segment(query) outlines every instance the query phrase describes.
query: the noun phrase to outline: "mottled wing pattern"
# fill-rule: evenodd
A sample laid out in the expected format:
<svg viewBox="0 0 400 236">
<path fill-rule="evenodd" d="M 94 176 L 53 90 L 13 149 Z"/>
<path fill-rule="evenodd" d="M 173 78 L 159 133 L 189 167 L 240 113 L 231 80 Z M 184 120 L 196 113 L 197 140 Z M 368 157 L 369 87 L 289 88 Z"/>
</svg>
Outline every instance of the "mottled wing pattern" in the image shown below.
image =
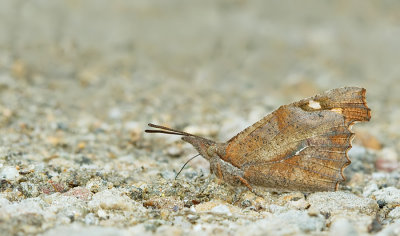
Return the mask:
<svg viewBox="0 0 400 236">
<path fill-rule="evenodd" d="M 368 121 L 370 117 L 370 109 L 366 106 L 365 95 L 365 89 L 353 87 L 347 87 L 333 90 L 281 107 L 228 141 L 223 159 L 244 171 L 245 178 L 251 184 L 280 189 L 312 191 L 335 190 L 340 182 L 344 180 L 343 170 L 350 162 L 347 156 L 347 152 L 351 147 L 351 140 L 354 134 L 348 129 L 355 121 Z"/>
</svg>

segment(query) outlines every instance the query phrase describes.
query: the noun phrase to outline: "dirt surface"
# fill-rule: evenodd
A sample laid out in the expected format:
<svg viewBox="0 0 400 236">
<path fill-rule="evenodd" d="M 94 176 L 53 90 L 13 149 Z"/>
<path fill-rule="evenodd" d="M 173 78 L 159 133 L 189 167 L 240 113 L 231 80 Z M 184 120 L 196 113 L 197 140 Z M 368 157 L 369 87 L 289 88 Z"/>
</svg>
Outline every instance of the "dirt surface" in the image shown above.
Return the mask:
<svg viewBox="0 0 400 236">
<path fill-rule="evenodd" d="M 0 1 L 0 231 L 6 235 L 40 234 L 47 235 L 142 235 L 149 234 L 172 235 L 302 235 L 344 235 L 367 234 L 400 235 L 400 106 L 400 43 L 400 4 L 396 1 L 305 1 L 300 3 L 276 1 L 185 1 L 181 0 L 131 1 L 32 1 Z M 264 192 L 263 197 L 257 196 L 246 189 L 229 186 L 210 174 L 207 161 L 199 157 L 189 163 L 178 179 L 174 180 L 176 172 L 196 152 L 191 146 L 172 136 L 144 134 L 145 125 L 150 122 L 177 128 L 219 141 L 225 141 L 281 105 L 330 89 L 344 86 L 359 86 L 367 89 L 367 102 L 372 111 L 372 121 L 354 126 L 356 137 L 349 155 L 352 163 L 346 170 L 347 181 L 342 184 L 340 191 L 305 194 L 298 192 L 280 193 Z"/>
</svg>

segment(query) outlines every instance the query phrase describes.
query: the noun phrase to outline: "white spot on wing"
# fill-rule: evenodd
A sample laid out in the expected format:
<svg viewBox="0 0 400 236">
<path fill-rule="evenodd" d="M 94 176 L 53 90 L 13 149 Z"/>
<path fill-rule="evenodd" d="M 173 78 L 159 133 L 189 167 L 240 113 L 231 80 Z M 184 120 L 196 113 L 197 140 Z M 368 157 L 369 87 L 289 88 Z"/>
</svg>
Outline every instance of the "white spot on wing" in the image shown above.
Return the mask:
<svg viewBox="0 0 400 236">
<path fill-rule="evenodd" d="M 313 100 L 309 100 L 309 102 L 308 106 L 313 109 L 321 109 L 321 107 L 320 103 Z"/>
<path fill-rule="evenodd" d="M 300 150 L 296 151 L 295 155 L 299 155 L 300 153 L 301 152 L 309 146 L 304 146 L 306 147 L 302 147 Z"/>
</svg>

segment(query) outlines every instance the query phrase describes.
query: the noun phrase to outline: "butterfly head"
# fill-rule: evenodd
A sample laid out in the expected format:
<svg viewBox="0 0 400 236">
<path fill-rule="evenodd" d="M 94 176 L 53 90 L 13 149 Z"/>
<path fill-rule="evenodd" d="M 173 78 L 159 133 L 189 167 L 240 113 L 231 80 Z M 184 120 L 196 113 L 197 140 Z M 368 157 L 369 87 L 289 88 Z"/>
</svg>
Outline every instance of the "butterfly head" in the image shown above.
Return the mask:
<svg viewBox="0 0 400 236">
<path fill-rule="evenodd" d="M 200 154 L 202 156 L 208 160 L 212 157 L 216 146 L 216 144 L 214 141 L 206 139 L 201 137 L 195 136 L 184 136 L 183 135 L 182 140 L 191 144 L 195 147 L 195 148 Z"/>
</svg>

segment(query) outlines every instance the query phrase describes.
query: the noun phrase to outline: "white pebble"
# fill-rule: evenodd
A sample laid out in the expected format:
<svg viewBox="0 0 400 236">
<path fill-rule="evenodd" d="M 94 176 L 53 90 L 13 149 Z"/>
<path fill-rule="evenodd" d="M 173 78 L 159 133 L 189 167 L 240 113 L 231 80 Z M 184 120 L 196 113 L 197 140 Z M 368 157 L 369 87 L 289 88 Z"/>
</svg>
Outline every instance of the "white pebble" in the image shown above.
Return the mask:
<svg viewBox="0 0 400 236">
<path fill-rule="evenodd" d="M 400 207 L 395 207 L 393 210 L 392 209 L 388 215 L 390 218 L 396 219 L 400 219 Z"/>
<path fill-rule="evenodd" d="M 339 218 L 333 222 L 332 227 L 331 225 L 330 235 L 335 236 L 344 236 L 357 235 L 357 231 L 356 230 L 348 219 L 344 218 Z"/>
<path fill-rule="evenodd" d="M 0 206 L 4 207 L 10 204 L 9 200 L 5 198 L 1 197 L 0 198 Z"/>
<path fill-rule="evenodd" d="M 394 187 L 388 187 L 374 192 L 373 195 L 375 196 L 376 200 L 382 200 L 386 202 L 387 204 L 391 204 L 396 205 L 400 204 L 400 189 L 398 189 Z"/>
<path fill-rule="evenodd" d="M 107 218 L 107 214 L 104 210 L 100 209 L 97 211 L 97 213 L 98 217 L 102 219 L 106 219 Z"/>
<path fill-rule="evenodd" d="M 380 190 L 379 189 L 376 183 L 372 183 L 368 184 L 368 185 L 364 187 L 363 191 L 363 195 L 364 197 L 368 197 L 373 193 L 376 191 Z"/>
<path fill-rule="evenodd" d="M 7 180 L 15 180 L 19 175 L 18 171 L 15 167 L 9 166 L 7 166 L 3 168 L 0 173 L 0 178 L 3 178 Z"/>
<path fill-rule="evenodd" d="M 232 215 L 232 214 L 228 206 L 221 204 L 216 206 L 211 209 L 211 212 L 218 214 L 225 214 L 229 216 Z"/>
<path fill-rule="evenodd" d="M 107 209 L 112 210 L 110 209 L 119 210 L 128 210 L 132 208 L 131 199 L 116 189 L 112 189 L 108 190 L 105 190 L 97 193 L 93 195 L 92 199 L 88 204 L 89 208 L 96 209 Z"/>
</svg>

